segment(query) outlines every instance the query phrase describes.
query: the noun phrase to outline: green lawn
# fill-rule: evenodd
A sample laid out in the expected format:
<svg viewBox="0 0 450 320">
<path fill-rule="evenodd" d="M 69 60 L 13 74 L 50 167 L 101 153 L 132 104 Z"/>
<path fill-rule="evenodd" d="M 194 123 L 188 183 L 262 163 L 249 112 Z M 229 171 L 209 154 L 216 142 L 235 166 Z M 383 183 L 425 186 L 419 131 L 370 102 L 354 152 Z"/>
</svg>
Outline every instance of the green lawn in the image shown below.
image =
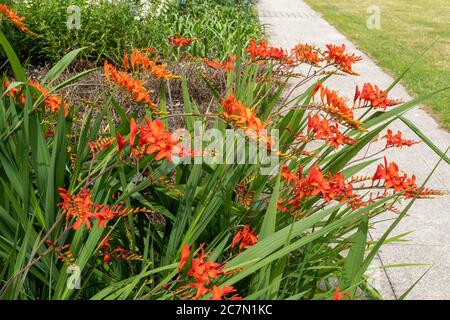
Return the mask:
<svg viewBox="0 0 450 320">
<path fill-rule="evenodd" d="M 309 0 L 305 1 L 322 14 L 325 18 L 350 39 L 362 50 L 371 56 L 387 71 L 397 77 L 415 58 L 438 37 L 438 41 L 427 54 L 403 79 L 403 84 L 413 96 L 420 96 L 439 88 L 450 86 L 450 0 Z M 427 101 L 427 106 L 429 110 L 447 130 L 450 129 L 450 91 L 445 92 Z M 369 14 L 366 9 L 372 5 L 378 5 L 381 10 L 381 29 L 368 30 L 367 25 Z"/>
</svg>

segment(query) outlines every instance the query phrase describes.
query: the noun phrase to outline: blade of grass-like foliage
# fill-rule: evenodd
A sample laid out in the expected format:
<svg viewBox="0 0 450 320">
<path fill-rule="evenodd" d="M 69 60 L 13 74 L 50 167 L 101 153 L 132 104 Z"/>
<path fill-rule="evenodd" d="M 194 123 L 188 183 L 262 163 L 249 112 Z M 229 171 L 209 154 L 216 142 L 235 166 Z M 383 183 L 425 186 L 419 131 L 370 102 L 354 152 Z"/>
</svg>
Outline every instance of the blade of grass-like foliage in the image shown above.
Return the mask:
<svg viewBox="0 0 450 320">
<path fill-rule="evenodd" d="M 424 142 L 438 155 L 442 158 L 443 158 L 446 163 L 447 161 L 447 164 L 450 164 L 450 160 L 430 139 L 410 120 L 402 116 L 399 118 Z"/>
<path fill-rule="evenodd" d="M 22 66 L 13 49 L 4 34 L 0 30 L 0 44 L 1 44 L 10 64 L 13 71 L 15 77 L 17 81 L 24 82 L 26 81 L 26 75 L 25 71 Z"/>
<path fill-rule="evenodd" d="M 53 92 L 57 91 L 67 86 L 72 83 L 73 83 L 77 81 L 83 77 L 99 69 L 95 68 L 91 68 L 93 69 L 86 70 L 79 73 L 60 83 L 55 86 L 50 90 L 49 91 L 50 93 Z"/>
<path fill-rule="evenodd" d="M 278 211 L 277 208 L 277 202 L 279 198 L 280 183 L 281 179 L 281 174 L 279 174 L 276 179 L 275 187 L 274 188 L 270 199 L 269 204 L 263 219 L 259 234 L 259 240 L 263 240 L 271 235 L 275 232 L 276 224 L 276 219 Z M 259 289 L 266 288 L 272 283 L 271 278 L 272 270 L 271 265 L 269 265 L 261 269 L 252 279 L 252 291 L 258 291 L 257 287 Z"/>
<path fill-rule="evenodd" d="M 165 254 L 163 258 L 163 264 L 167 264 L 173 261 L 177 253 L 178 248 L 182 246 L 181 241 L 185 232 L 187 224 L 192 218 L 192 204 L 195 192 L 199 183 L 202 174 L 201 165 L 193 165 L 192 170 L 189 176 L 185 194 L 181 201 L 176 215 L 176 219 L 173 225 L 168 242 Z"/>
<path fill-rule="evenodd" d="M 404 292 L 398 299 L 399 300 L 404 300 L 408 295 L 414 288 L 422 279 L 431 269 L 433 267 L 430 267 L 415 281 L 413 285 Z"/>
<path fill-rule="evenodd" d="M 64 114 L 64 108 L 61 108 L 60 114 L 58 118 L 58 123 L 57 123 L 55 136 L 53 142 L 52 152 L 49 171 L 47 182 L 45 209 L 46 224 L 47 230 L 55 221 L 55 212 L 57 207 L 56 198 L 56 189 L 62 187 L 63 187 L 66 158 L 66 151 L 67 145 L 66 130 Z"/>
<path fill-rule="evenodd" d="M 170 270 L 176 269 L 179 263 L 172 264 L 157 268 L 147 271 L 113 284 L 102 290 L 91 298 L 91 300 L 101 300 L 105 299 L 116 291 L 126 286 L 130 283 L 138 279 L 142 279 L 150 275 L 163 272 Z M 170 274 L 167 278 L 170 279 L 174 277 L 179 270 L 176 270 Z M 160 283 L 164 283 L 163 281 Z"/>
<path fill-rule="evenodd" d="M 50 85 L 61 75 L 77 56 L 80 52 L 86 48 L 86 47 L 82 48 L 76 49 L 68 53 L 52 67 L 49 71 L 44 77 L 41 82 L 44 85 Z"/>
<path fill-rule="evenodd" d="M 352 244 L 344 265 L 340 288 L 348 288 L 360 280 L 359 276 L 357 272 L 364 260 L 364 255 L 367 241 L 368 229 L 368 224 L 369 220 L 367 215 L 361 219 L 360 224 L 356 233 L 352 238 Z M 355 288 L 353 291 L 357 289 Z"/>
</svg>

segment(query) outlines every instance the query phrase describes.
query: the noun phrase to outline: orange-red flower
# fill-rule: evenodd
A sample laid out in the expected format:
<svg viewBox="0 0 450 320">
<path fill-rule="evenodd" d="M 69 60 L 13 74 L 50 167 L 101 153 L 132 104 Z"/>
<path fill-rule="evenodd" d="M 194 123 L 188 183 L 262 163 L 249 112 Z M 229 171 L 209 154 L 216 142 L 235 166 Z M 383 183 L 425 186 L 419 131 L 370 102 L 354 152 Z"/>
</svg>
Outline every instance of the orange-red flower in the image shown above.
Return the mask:
<svg viewBox="0 0 450 320">
<path fill-rule="evenodd" d="M 384 164 L 379 164 L 373 177 L 372 178 L 373 182 L 379 180 L 379 181 L 384 180 L 384 184 L 385 190 L 392 189 L 396 192 L 405 192 L 405 199 L 411 198 L 417 195 L 418 198 L 425 198 L 437 195 L 444 194 L 440 191 L 426 188 L 421 188 L 416 185 L 416 178 L 415 174 L 410 177 L 405 173 L 402 175 L 400 175 L 398 165 L 394 162 L 388 163 L 386 157 L 384 159 Z"/>
<path fill-rule="evenodd" d="M 414 195 L 417 190 L 417 186 L 415 182 L 417 176 L 413 175 L 410 179 L 405 173 L 401 177 L 399 174 L 399 170 L 398 165 L 394 162 L 388 163 L 386 157 L 384 159 L 384 164 L 379 164 L 373 177 L 372 178 L 373 181 L 380 180 L 384 180 L 384 185 L 385 189 L 394 189 L 394 193 L 395 192 L 407 191 L 408 196 L 406 197 L 408 198 Z"/>
<path fill-rule="evenodd" d="M 242 102 L 238 100 L 234 94 L 230 94 L 226 99 L 222 99 L 222 103 L 223 109 L 222 115 L 225 120 L 231 123 L 236 127 L 241 129 L 251 138 L 264 142 L 269 150 L 271 149 L 273 142 L 273 137 L 270 136 L 265 129 L 266 125 L 257 117 L 252 109 L 246 108 Z"/>
<path fill-rule="evenodd" d="M 155 159 L 157 161 L 167 158 L 168 161 L 172 161 L 172 157 L 174 153 L 176 153 L 178 149 L 177 146 L 179 142 L 165 127 L 163 123 L 158 119 L 151 121 L 147 118 L 145 118 L 145 124 L 141 125 L 140 129 L 140 133 L 138 145 L 140 149 L 144 148 L 144 153 L 148 155 L 151 154 L 156 154 Z"/>
<path fill-rule="evenodd" d="M 345 123 L 345 124 L 354 128 L 359 128 L 362 123 L 354 118 L 353 110 L 348 107 L 343 97 L 338 96 L 336 91 L 323 86 L 322 83 L 318 83 L 315 88 L 313 92 L 314 95 L 320 91 L 320 96 L 322 104 L 324 104 L 323 110 L 327 112 L 336 119 Z"/>
<path fill-rule="evenodd" d="M 96 154 L 107 148 L 113 144 L 114 140 L 112 137 L 103 137 L 95 141 L 92 141 L 88 143 L 88 147 L 90 148 L 92 156 L 94 157 Z"/>
<path fill-rule="evenodd" d="M 336 148 L 337 148 L 341 145 L 352 145 L 357 142 L 353 139 L 344 135 L 340 132 L 337 123 L 331 124 L 329 122 L 326 118 L 322 117 L 322 120 L 317 114 L 312 116 L 308 113 L 308 127 L 307 129 L 308 133 L 312 132 L 314 133 L 313 137 L 314 139 L 323 140 L 328 144 Z"/>
<path fill-rule="evenodd" d="M 75 221 L 73 225 L 73 229 L 76 230 L 80 228 L 85 223 L 88 230 L 91 226 L 90 219 L 93 215 L 92 209 L 95 204 L 90 198 L 90 194 L 87 190 L 83 189 L 79 194 L 74 196 L 70 195 L 66 189 L 60 188 L 60 197 L 64 200 L 59 205 L 66 213 L 66 225 L 71 217 L 75 217 Z"/>
<path fill-rule="evenodd" d="M 30 86 L 31 86 L 38 90 L 42 94 L 43 98 L 44 105 L 50 113 L 59 113 L 61 106 L 65 103 L 64 109 L 64 113 L 66 117 L 69 111 L 67 103 L 63 102 L 62 98 L 58 96 L 49 94 L 49 91 L 37 82 L 30 79 L 28 82 Z M 10 90 L 6 95 L 16 98 L 20 92 L 22 88 L 15 87 Z M 24 93 L 19 97 L 21 105 L 24 105 L 26 99 Z M 6 80 L 3 86 L 5 91 L 9 86 L 10 82 Z"/>
<path fill-rule="evenodd" d="M 326 44 L 327 49 L 324 53 L 325 55 L 325 59 L 328 63 L 336 65 L 340 70 L 349 74 L 356 74 L 352 69 L 352 65 L 362 59 L 361 57 L 354 54 L 350 54 L 346 52 L 345 44 L 342 44 L 341 46 L 329 44 Z"/>
<path fill-rule="evenodd" d="M 11 96 L 15 98 L 20 92 L 20 88 L 16 87 L 12 88 L 11 88 L 9 92 L 6 94 L 9 96 Z M 3 85 L 4 92 L 5 91 L 6 91 L 10 85 L 11 83 L 7 80 L 6 80 Z"/>
<path fill-rule="evenodd" d="M 235 236 L 232 241 L 231 248 L 232 251 L 234 247 L 239 244 L 239 251 L 246 249 L 251 247 L 257 243 L 258 237 L 255 231 L 250 229 L 249 225 L 245 225 L 242 229 L 239 230 Z"/>
<path fill-rule="evenodd" d="M 116 138 L 118 146 L 118 150 L 120 158 L 122 157 L 122 151 L 124 148 L 126 144 L 126 142 L 122 135 L 121 136 L 120 132 L 117 132 L 116 134 Z"/>
<path fill-rule="evenodd" d="M 194 39 L 186 37 L 182 37 L 180 33 L 179 33 L 175 36 L 169 36 L 168 41 L 169 39 L 169 42 L 173 47 L 182 48 L 187 45 L 191 44 L 192 42 L 196 40 L 197 39 Z"/>
<path fill-rule="evenodd" d="M 250 53 L 251 58 L 254 60 L 276 60 L 281 62 L 289 57 L 285 49 L 272 47 L 268 45 L 268 41 L 266 39 L 262 39 L 259 44 L 254 40 L 250 40 L 249 45 L 245 51 L 245 52 Z"/>
<path fill-rule="evenodd" d="M 230 121 L 234 123 L 238 127 L 244 129 L 263 130 L 265 127 L 264 123 L 254 114 L 253 110 L 244 106 L 242 102 L 237 99 L 234 94 L 230 94 L 226 99 L 222 99 L 222 104 L 224 111 L 222 114 L 225 119 Z"/>
<path fill-rule="evenodd" d="M 139 126 L 136 123 L 134 118 L 131 118 L 130 123 L 130 135 L 129 139 L 131 154 L 134 157 L 140 158 L 145 155 L 155 154 L 155 160 L 158 161 L 165 158 L 169 161 L 172 161 L 174 155 L 181 157 L 191 156 L 195 156 L 195 152 L 187 146 L 181 144 L 178 137 L 167 130 L 162 122 L 158 119 L 151 121 L 145 116 L 145 123 Z M 136 137 L 139 134 L 137 146 L 135 145 Z"/>
<path fill-rule="evenodd" d="M 156 106 L 151 100 L 149 92 L 145 88 L 143 82 L 132 78 L 128 73 L 117 70 L 105 60 L 104 65 L 104 71 L 106 79 L 115 83 L 120 87 L 129 91 L 134 99 L 137 103 L 143 103 L 147 105 L 152 109 L 156 109 Z"/>
<path fill-rule="evenodd" d="M 283 210 L 287 210 L 286 205 L 292 205 L 297 209 L 299 209 L 302 200 L 314 196 L 320 196 L 327 202 L 334 200 L 340 201 L 340 202 L 353 199 L 358 196 L 353 193 L 353 187 L 351 183 L 346 183 L 342 174 L 338 173 L 332 176 L 323 174 L 322 170 L 315 164 L 310 170 L 306 176 L 303 176 L 303 171 L 301 167 L 298 170 L 297 176 L 289 170 L 287 166 L 282 166 L 282 179 L 288 182 L 293 188 L 294 197 L 284 205 L 280 206 Z"/>
<path fill-rule="evenodd" d="M 210 290 L 206 288 L 204 283 L 202 282 L 193 282 L 189 284 L 189 287 L 195 289 L 196 291 L 196 293 L 194 297 L 197 301 L 199 299 L 203 296 L 207 294 Z"/>
<path fill-rule="evenodd" d="M 226 296 L 228 295 L 236 292 L 235 288 L 232 286 L 224 286 L 221 288 L 217 286 L 213 286 L 212 291 L 212 300 L 226 300 Z M 239 300 L 243 299 L 236 294 L 229 298 L 229 300 Z"/>
<path fill-rule="evenodd" d="M 200 253 L 197 253 L 195 257 L 192 260 L 192 265 L 189 271 L 188 270 L 188 275 L 194 278 L 197 283 L 209 284 L 211 279 L 216 279 L 220 275 L 224 274 L 223 270 L 224 266 L 218 263 L 205 260 L 205 253 L 202 245 L 200 245 Z"/>
<path fill-rule="evenodd" d="M 381 109 L 385 110 L 387 107 L 396 105 L 402 102 L 398 100 L 389 99 L 387 95 L 388 95 L 387 91 L 381 90 L 377 85 L 373 85 L 369 83 L 365 83 L 361 91 L 359 90 L 358 85 L 355 90 L 354 102 L 359 101 L 357 107 L 365 107 L 370 106 L 376 109 Z"/>
<path fill-rule="evenodd" d="M 386 138 L 386 144 L 385 148 L 394 147 L 402 148 L 402 146 L 409 146 L 409 147 L 415 144 L 419 143 L 419 141 L 404 139 L 402 135 L 402 132 L 398 130 L 396 134 L 394 135 L 391 129 L 388 129 L 386 134 L 382 138 Z"/>
<path fill-rule="evenodd" d="M 190 255 L 190 250 L 188 244 L 185 244 L 183 247 L 181 255 L 181 258 L 178 267 L 178 271 L 180 272 L 188 260 Z"/>
<path fill-rule="evenodd" d="M 134 118 L 131 118 L 130 123 L 130 146 L 132 151 L 134 149 L 135 141 L 136 136 L 139 130 L 138 126 L 137 126 Z"/>
<path fill-rule="evenodd" d="M 351 300 L 352 300 L 352 298 L 346 289 L 343 293 L 341 292 L 340 291 L 339 287 L 337 287 L 335 293 L 333 295 L 333 300 L 343 300 L 346 295 L 348 299 Z"/>
<path fill-rule="evenodd" d="M 205 59 L 207 66 L 213 69 L 218 70 L 223 70 L 229 72 L 233 71 L 234 69 L 234 63 L 236 59 L 236 57 L 235 56 L 231 57 L 232 56 L 228 56 L 226 60 L 227 61 L 221 62 L 215 59 Z"/>
<path fill-rule="evenodd" d="M 127 216 L 127 215 L 141 211 L 145 211 L 145 209 L 129 209 L 120 205 L 116 205 L 112 206 L 99 204 L 95 202 L 91 199 L 91 195 L 88 190 L 82 189 L 77 195 L 71 195 L 65 188 L 59 188 L 59 194 L 63 201 L 59 205 L 66 214 L 66 225 L 71 217 L 76 219 L 72 227 L 75 230 L 79 229 L 84 223 L 89 230 L 91 226 L 91 219 L 96 219 L 99 227 L 106 227 L 108 222 L 114 218 Z"/>
<path fill-rule="evenodd" d="M 123 58 L 123 66 L 126 71 L 130 66 L 130 63 L 128 58 L 128 54 L 125 52 L 124 51 Z"/>
<path fill-rule="evenodd" d="M 149 71 L 149 73 L 159 79 L 168 80 L 175 78 L 176 76 L 172 74 L 166 70 L 164 65 L 156 61 L 152 60 L 145 54 L 135 49 L 131 55 L 131 66 L 133 70 L 144 69 Z M 127 60 L 128 62 L 128 57 Z"/>
<path fill-rule="evenodd" d="M 23 18 L 19 17 L 12 9 L 5 5 L 1 4 L 0 5 L 0 14 L 1 14 L 21 31 L 29 34 L 33 34 L 33 32 L 28 29 L 25 25 L 23 21 Z"/>
<path fill-rule="evenodd" d="M 311 45 L 307 44 L 302 44 L 300 43 L 295 46 L 291 51 L 294 55 L 296 60 L 300 63 L 306 63 L 310 64 L 315 65 L 319 64 L 323 59 L 319 57 L 319 52 L 312 47 Z"/>
</svg>

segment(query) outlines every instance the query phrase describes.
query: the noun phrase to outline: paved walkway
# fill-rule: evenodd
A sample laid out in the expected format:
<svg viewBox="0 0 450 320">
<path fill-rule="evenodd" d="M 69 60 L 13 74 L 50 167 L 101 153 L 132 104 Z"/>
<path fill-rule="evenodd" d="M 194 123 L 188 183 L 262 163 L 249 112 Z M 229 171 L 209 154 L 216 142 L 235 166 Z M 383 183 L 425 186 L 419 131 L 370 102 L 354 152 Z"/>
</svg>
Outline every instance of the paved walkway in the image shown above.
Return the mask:
<svg viewBox="0 0 450 320">
<path fill-rule="evenodd" d="M 448 287 L 450 282 L 450 194 L 431 200 L 418 200 L 407 216 L 392 234 L 400 234 L 410 231 L 415 231 L 406 237 L 410 241 L 403 244 L 388 244 L 383 247 L 375 263 L 384 266 L 402 264 L 423 263 L 433 265 L 431 269 L 407 297 L 411 299 L 450 299 L 450 291 Z M 259 0 L 257 6 L 261 22 L 268 25 L 267 30 L 272 45 L 289 49 L 299 42 L 310 43 L 324 48 L 327 43 L 342 44 L 363 57 L 363 61 L 356 64 L 354 70 L 362 75 L 355 77 L 335 77 L 327 81 L 327 85 L 335 89 L 339 89 L 339 94 L 353 98 L 355 85 L 370 82 L 378 85 L 382 88 L 387 88 L 393 80 L 365 54 L 361 52 L 337 30 L 301 0 Z M 427 266 L 416 266 L 414 267 L 384 268 L 373 271 L 373 283 L 387 299 L 396 299 L 413 284 L 426 270 Z M 388 159 L 395 160 L 403 171 L 416 174 L 419 183 L 425 179 L 439 159 L 424 142 L 410 148 L 396 149 L 388 153 Z M 440 129 L 434 119 L 423 110 L 418 107 L 410 111 L 407 115 L 442 151 L 450 145 L 450 133 Z M 450 191 L 450 167 L 443 161 L 429 182 L 427 187 Z M 397 85 L 391 92 L 391 97 L 407 101 L 412 99 L 401 85 Z M 410 129 L 400 122 L 396 122 L 392 127 L 395 132 L 398 128 L 409 138 L 419 140 Z M 382 222 L 370 233 L 375 239 L 382 234 L 388 224 Z M 390 218 L 395 218 L 395 214 L 390 214 Z M 374 168 L 369 168 L 372 174 Z"/>
</svg>

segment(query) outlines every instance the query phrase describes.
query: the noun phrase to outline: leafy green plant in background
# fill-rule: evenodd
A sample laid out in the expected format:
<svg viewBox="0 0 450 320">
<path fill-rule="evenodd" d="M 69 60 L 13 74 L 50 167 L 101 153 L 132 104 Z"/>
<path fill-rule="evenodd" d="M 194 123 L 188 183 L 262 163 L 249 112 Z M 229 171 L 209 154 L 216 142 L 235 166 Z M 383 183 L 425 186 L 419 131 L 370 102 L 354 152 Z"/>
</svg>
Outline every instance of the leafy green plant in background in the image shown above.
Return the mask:
<svg viewBox="0 0 450 320">
<path fill-rule="evenodd" d="M 101 62 L 106 58 L 111 61 L 119 62 L 124 51 L 128 51 L 132 48 L 157 48 L 165 55 L 171 51 L 167 43 L 167 37 L 179 33 L 186 36 L 198 37 L 202 39 L 188 50 L 189 54 L 196 56 L 224 57 L 242 47 L 252 38 L 258 38 L 261 33 L 257 18 L 250 5 L 245 1 L 203 1 L 195 0 L 187 1 L 182 7 L 175 1 L 166 1 L 162 7 L 158 1 L 116 1 L 112 3 L 105 1 L 73 0 L 69 3 L 58 0 L 34 0 L 32 1 L 15 1 L 11 4 L 13 9 L 26 18 L 25 22 L 39 36 L 35 37 L 15 32 L 13 26 L 2 23 L 2 30 L 14 46 L 15 50 L 23 60 L 27 59 L 34 65 L 47 62 L 56 62 L 73 49 L 81 47 L 87 47 L 79 56 L 82 61 Z M 74 15 L 73 11 L 68 12 L 69 4 L 80 7 L 81 29 L 67 29 L 68 16 Z"/>
<path fill-rule="evenodd" d="M 198 72 L 204 72 L 205 64 L 223 74 L 226 90 L 216 87 L 207 76 L 202 75 L 213 96 L 208 110 L 201 112 L 190 93 L 183 76 L 162 78 L 161 56 L 135 52 L 136 57 L 119 66 L 105 65 L 106 86 L 112 89 L 97 115 L 90 109 L 79 127 L 74 126 L 76 109 L 57 92 L 85 75 L 89 70 L 61 82 L 59 77 L 84 49 L 69 52 L 53 67 L 39 84 L 30 81 L 7 38 L 0 31 L 0 43 L 14 74 L 14 79 L 2 78 L 0 89 L 0 264 L 0 297 L 6 299 L 161 299 L 188 298 L 305 299 L 381 298 L 366 280 L 365 272 L 382 244 L 398 239 L 388 237 L 418 197 L 429 197 L 440 193 L 417 186 L 413 179 L 396 175 L 395 166 L 381 164 L 373 177 L 358 176 L 365 168 L 382 160 L 376 157 L 359 158 L 359 152 L 385 130 L 391 122 L 439 90 L 425 97 L 402 103 L 387 98 L 387 92 L 377 92 L 369 104 L 364 90 L 355 96 L 355 108 L 349 109 L 340 98 L 325 88 L 326 80 L 335 73 L 352 75 L 351 66 L 358 58 L 346 52 L 339 53 L 340 47 L 332 47 L 326 52 L 300 43 L 292 52 L 270 47 L 266 42 L 251 41 L 246 50 L 237 50 L 235 58 L 227 60 L 204 57 L 198 62 Z M 200 120 L 202 127 L 215 128 L 221 132 L 234 127 L 244 130 L 263 128 L 280 130 L 278 156 L 284 169 L 265 176 L 260 173 L 261 164 L 220 163 L 176 164 L 174 149 L 163 149 L 173 142 L 168 120 L 176 117 L 185 119 L 186 129 L 193 134 L 195 120 Z M 133 119 L 115 99 L 124 92 L 133 100 L 146 93 L 145 87 L 135 86 L 144 75 L 180 82 L 183 92 L 182 113 L 174 112 L 167 103 L 168 86 L 161 86 L 159 104 L 155 106 L 140 104 L 149 120 Z M 408 201 L 383 236 L 373 243 L 366 239 L 375 217 L 398 206 L 401 199 Z M 258 130 L 256 136 L 250 131 L 243 148 L 248 149 L 252 140 L 271 138 Z M 303 75 L 292 72 L 298 64 L 305 64 L 319 71 Z M 419 131 L 424 142 L 446 162 L 450 159 Z M 289 80 L 304 84 L 304 90 L 290 92 L 286 85 Z M 352 111 L 359 108 L 368 111 L 358 118 Z M 412 142 L 403 138 L 396 143 L 406 146 Z M 147 142 L 140 138 L 151 135 Z"/>
</svg>

